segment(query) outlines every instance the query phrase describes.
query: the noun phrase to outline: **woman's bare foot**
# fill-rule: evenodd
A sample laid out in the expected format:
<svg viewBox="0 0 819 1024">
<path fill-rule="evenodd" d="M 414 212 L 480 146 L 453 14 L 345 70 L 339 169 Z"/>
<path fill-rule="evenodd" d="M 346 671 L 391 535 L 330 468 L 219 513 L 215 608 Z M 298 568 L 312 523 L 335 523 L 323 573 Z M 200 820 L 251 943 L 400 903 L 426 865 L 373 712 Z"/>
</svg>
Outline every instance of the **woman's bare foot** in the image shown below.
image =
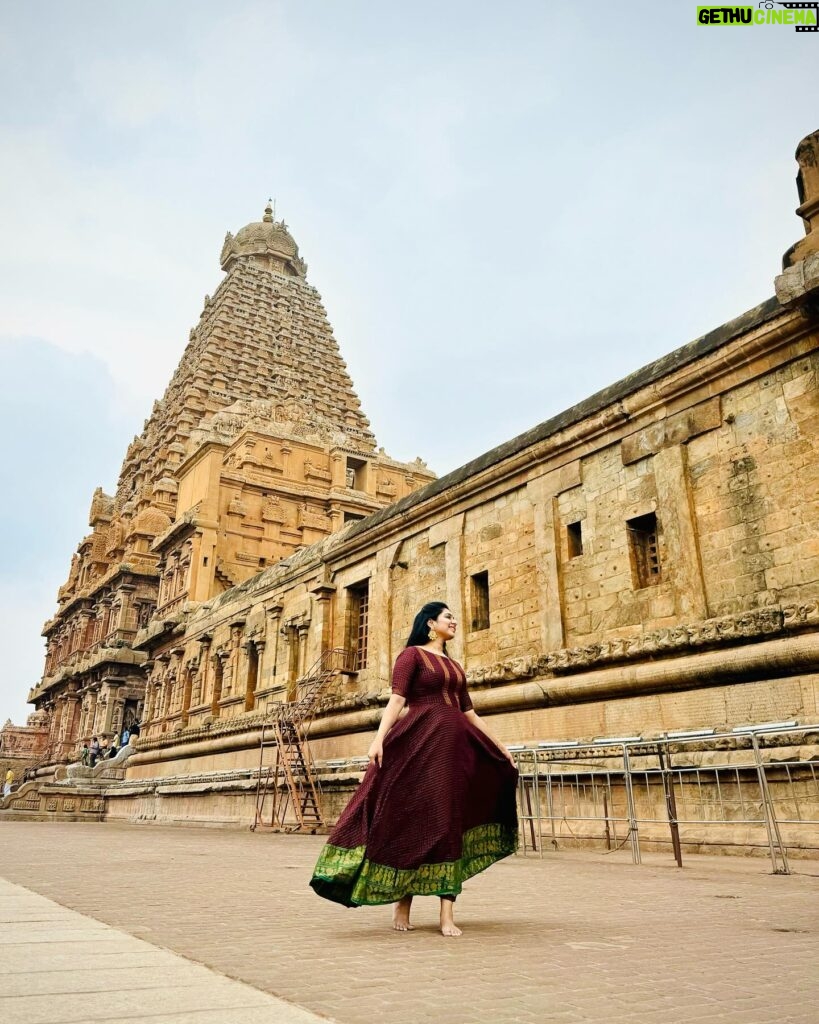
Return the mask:
<svg viewBox="0 0 819 1024">
<path fill-rule="evenodd" d="M 453 912 L 454 900 L 448 900 L 441 897 L 440 922 L 440 929 L 443 936 L 450 937 L 456 937 L 462 935 L 462 930 L 455 925 Z"/>
<path fill-rule="evenodd" d="M 399 901 L 395 905 L 393 913 L 393 929 L 401 932 L 414 930 L 414 926 L 410 925 L 410 913 L 412 902 L 412 895 L 404 897 Z"/>
</svg>

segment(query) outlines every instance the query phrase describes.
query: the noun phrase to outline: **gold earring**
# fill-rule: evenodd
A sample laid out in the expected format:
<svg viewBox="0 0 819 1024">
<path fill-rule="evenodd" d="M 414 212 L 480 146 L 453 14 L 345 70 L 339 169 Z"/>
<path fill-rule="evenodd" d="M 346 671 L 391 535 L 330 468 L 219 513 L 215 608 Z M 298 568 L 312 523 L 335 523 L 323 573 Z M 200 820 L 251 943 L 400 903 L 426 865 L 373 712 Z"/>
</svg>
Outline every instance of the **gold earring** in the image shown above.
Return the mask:
<svg viewBox="0 0 819 1024">
<path fill-rule="evenodd" d="M 428 636 L 430 641 L 435 641 L 438 637 L 438 635 L 434 628 L 430 628 Z"/>
</svg>

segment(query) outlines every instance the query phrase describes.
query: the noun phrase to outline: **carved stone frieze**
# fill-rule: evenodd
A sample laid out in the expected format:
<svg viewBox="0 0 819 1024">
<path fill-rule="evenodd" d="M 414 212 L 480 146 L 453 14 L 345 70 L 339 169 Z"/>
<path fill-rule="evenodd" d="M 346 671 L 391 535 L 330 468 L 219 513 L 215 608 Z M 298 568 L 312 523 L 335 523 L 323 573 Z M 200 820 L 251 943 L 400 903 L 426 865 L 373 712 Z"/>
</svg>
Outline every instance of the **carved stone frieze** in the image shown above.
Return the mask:
<svg viewBox="0 0 819 1024">
<path fill-rule="evenodd" d="M 285 507 L 277 496 L 272 496 L 265 499 L 262 509 L 262 521 L 280 524 L 284 524 L 287 520 Z"/>
<path fill-rule="evenodd" d="M 489 667 L 466 671 L 469 684 L 491 684 L 542 675 L 557 674 L 622 662 L 641 660 L 659 655 L 760 639 L 805 626 L 819 625 L 819 603 L 808 603 L 797 606 L 773 606 L 696 623 L 652 631 L 636 636 L 608 638 L 598 644 L 562 649 L 537 656 L 528 655 L 493 664 Z"/>
<path fill-rule="evenodd" d="M 326 482 L 331 481 L 331 473 L 327 468 L 316 464 L 309 457 L 303 462 L 305 479 L 309 480 L 313 479 Z"/>
<path fill-rule="evenodd" d="M 330 532 L 330 520 L 325 514 L 317 510 L 309 508 L 306 504 L 302 504 L 297 511 L 297 528 L 302 529 L 310 529 L 322 532 Z"/>
<path fill-rule="evenodd" d="M 395 483 L 391 478 L 383 476 L 379 476 L 377 482 L 376 493 L 391 498 L 396 498 L 398 491 L 398 489 Z"/>
</svg>

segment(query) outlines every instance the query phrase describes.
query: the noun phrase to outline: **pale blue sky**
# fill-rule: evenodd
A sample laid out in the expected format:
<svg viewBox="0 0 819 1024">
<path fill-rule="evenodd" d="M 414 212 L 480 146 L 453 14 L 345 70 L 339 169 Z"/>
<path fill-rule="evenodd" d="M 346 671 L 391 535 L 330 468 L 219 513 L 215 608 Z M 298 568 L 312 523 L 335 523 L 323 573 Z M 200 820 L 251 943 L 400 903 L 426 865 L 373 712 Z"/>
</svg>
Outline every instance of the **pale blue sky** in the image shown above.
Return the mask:
<svg viewBox="0 0 819 1024">
<path fill-rule="evenodd" d="M 25 717 L 25 694 L 42 669 L 42 627 L 83 532 L 94 486 L 113 490 L 123 451 L 167 383 L 203 303 L 222 277 L 217 261 L 224 234 L 258 218 L 272 193 L 307 259 L 378 441 L 396 458 L 424 457 L 439 474 L 445 472 L 770 296 L 781 253 L 798 237 L 793 152 L 800 138 L 818 127 L 819 38 L 784 27 L 706 28 L 695 25 L 695 3 L 384 2 L 215 3 L 208 0 L 5 3 L 0 3 L 0 365 L 4 472 L 12 482 L 1 534 L 10 539 L 0 573 L 0 719 Z"/>
</svg>

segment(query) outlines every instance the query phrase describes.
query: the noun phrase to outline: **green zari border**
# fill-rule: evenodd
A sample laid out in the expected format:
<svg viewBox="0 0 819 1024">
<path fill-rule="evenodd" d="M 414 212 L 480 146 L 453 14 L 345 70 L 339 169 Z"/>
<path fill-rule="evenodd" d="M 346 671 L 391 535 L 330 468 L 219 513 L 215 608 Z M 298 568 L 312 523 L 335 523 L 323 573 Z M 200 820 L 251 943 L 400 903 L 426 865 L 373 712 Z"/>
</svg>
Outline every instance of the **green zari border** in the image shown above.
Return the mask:
<svg viewBox="0 0 819 1024">
<path fill-rule="evenodd" d="M 425 864 L 413 869 L 399 869 L 373 862 L 366 858 L 366 847 L 345 848 L 326 844 L 318 860 L 310 883 L 318 894 L 347 906 L 374 905 L 393 903 L 407 895 L 459 895 L 463 882 L 503 858 L 515 852 L 517 845 L 517 828 L 491 822 L 474 828 L 463 835 L 461 857 L 454 861 Z"/>
</svg>

